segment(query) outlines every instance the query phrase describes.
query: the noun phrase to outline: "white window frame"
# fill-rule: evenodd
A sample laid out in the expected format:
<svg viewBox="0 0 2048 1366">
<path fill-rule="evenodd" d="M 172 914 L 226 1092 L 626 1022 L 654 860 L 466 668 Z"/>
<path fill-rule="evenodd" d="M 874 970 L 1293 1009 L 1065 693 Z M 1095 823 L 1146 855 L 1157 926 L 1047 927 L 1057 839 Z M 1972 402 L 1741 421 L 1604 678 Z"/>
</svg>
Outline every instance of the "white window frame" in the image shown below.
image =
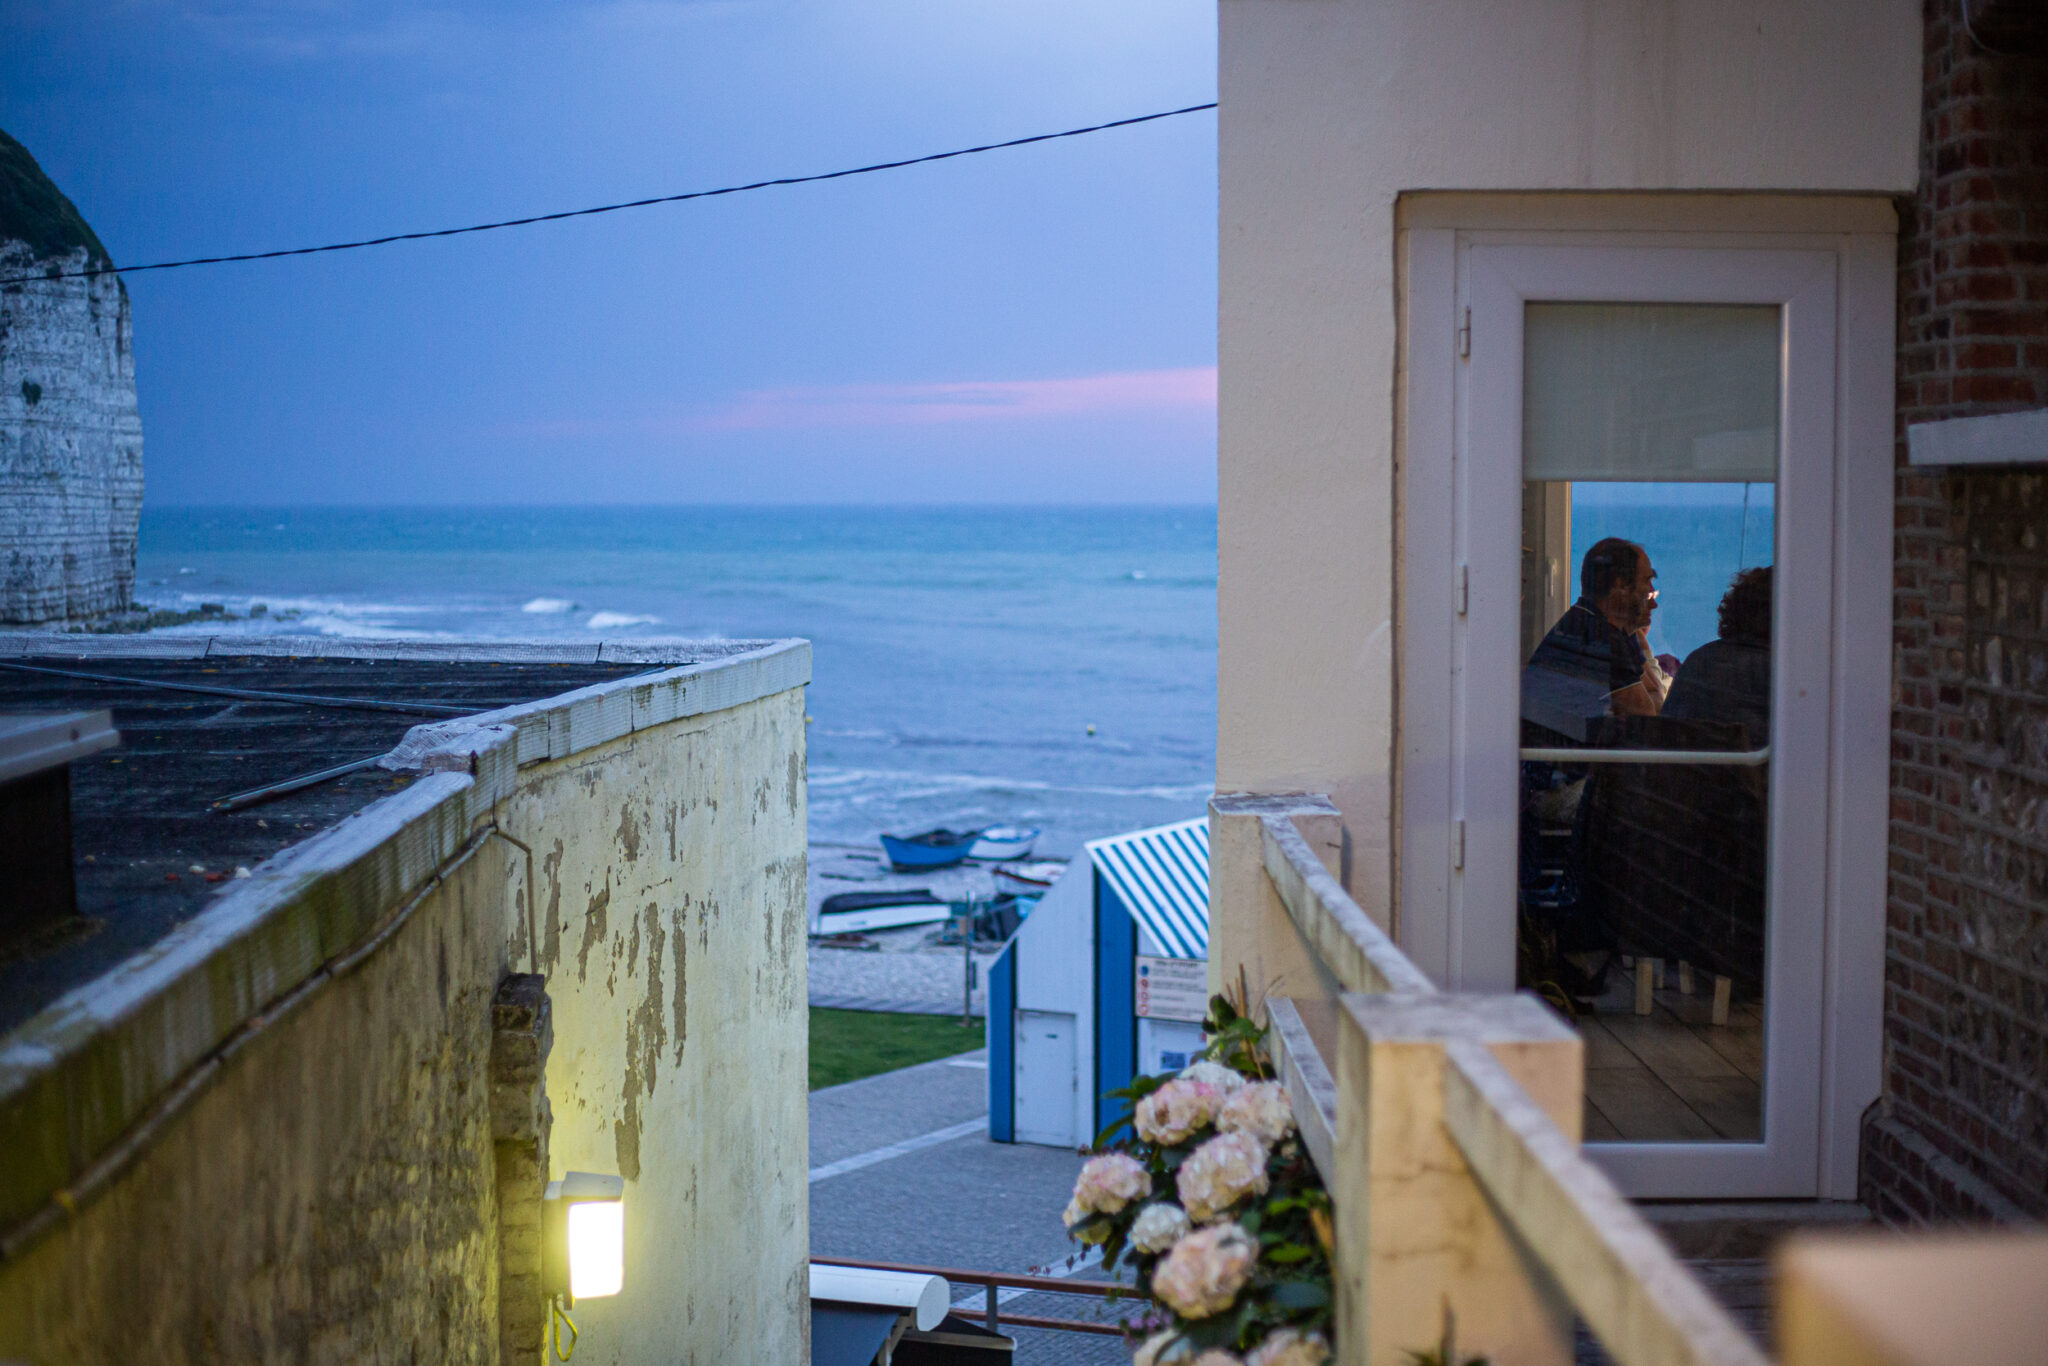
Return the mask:
<svg viewBox="0 0 2048 1366">
<path fill-rule="evenodd" d="M 1879 1093 L 1888 797 L 1892 475 L 1893 236 L 1886 232 L 1619 231 L 1410 226 L 1402 235 L 1400 537 L 1399 938 L 1414 959 L 1450 989 L 1499 989 L 1512 983 L 1512 901 L 1468 924 L 1462 888 L 1468 879 L 1499 881 L 1504 847 L 1512 891 L 1513 836 L 1498 808 L 1514 789 L 1488 794 L 1470 776 L 1501 756 L 1474 754 L 1499 735 L 1467 736 L 1466 708 L 1503 734 L 1514 718 L 1518 669 L 1493 667 L 1467 678 L 1459 597 L 1519 583 L 1509 544 L 1461 544 L 1473 525 L 1459 487 L 1473 402 L 1512 403 L 1519 434 L 1519 335 L 1512 338 L 1512 393 L 1465 394 L 1470 350 L 1501 346 L 1501 339 L 1465 331 L 1473 289 L 1532 289 L 1525 297 L 1784 305 L 1797 363 L 1831 369 L 1824 402 L 1789 412 L 1780 500 L 1826 509 L 1827 545 L 1809 549 L 1828 573 L 1828 592 L 1799 613 L 1826 631 L 1828 646 L 1812 678 L 1780 680 L 1784 690 L 1818 689 L 1826 701 L 1814 733 L 1785 739 L 1812 747 L 1800 768 L 1826 775 L 1822 800 L 1790 803 L 1773 792 L 1774 838 L 1815 850 L 1808 883 L 1820 900 L 1820 917 L 1780 915 L 1775 894 L 1769 967 L 1778 1014 L 1766 1075 L 1773 1099 L 1762 1144 L 1589 1144 L 1629 1193 L 1645 1197 L 1854 1197 L 1860 1113 Z M 1467 267 L 1475 252 L 1528 278 L 1473 279 Z M 1480 603 L 1481 615 L 1513 620 L 1514 604 Z M 1791 1048 L 1795 1033 L 1818 1042 L 1816 1048 Z M 1816 379 L 1796 376 L 1809 399 Z"/>
</svg>

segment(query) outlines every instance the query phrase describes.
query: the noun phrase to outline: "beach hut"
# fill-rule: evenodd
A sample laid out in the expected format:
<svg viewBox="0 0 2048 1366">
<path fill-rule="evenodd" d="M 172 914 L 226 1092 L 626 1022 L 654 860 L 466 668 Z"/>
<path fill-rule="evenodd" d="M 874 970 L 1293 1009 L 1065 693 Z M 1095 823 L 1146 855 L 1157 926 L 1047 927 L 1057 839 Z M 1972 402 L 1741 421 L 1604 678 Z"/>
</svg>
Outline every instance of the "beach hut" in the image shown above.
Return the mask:
<svg viewBox="0 0 2048 1366">
<path fill-rule="evenodd" d="M 1127 1109 L 1102 1093 L 1126 1086 L 1135 1074 L 1183 1067 L 1201 1045 L 1200 1021 L 1207 1003 L 1208 835 L 1206 817 L 1092 842 L 1054 884 L 990 969 L 987 1021 L 991 1137 L 997 1141 L 1083 1147 Z"/>
</svg>

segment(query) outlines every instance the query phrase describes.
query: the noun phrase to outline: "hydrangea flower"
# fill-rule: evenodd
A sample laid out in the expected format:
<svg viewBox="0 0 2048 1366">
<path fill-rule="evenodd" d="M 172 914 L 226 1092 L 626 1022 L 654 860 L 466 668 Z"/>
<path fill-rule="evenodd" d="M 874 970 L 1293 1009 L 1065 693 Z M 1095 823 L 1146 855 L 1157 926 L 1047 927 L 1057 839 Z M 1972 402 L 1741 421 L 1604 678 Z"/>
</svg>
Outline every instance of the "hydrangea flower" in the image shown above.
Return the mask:
<svg viewBox="0 0 2048 1366">
<path fill-rule="evenodd" d="M 1117 1214 L 1132 1201 L 1149 1195 L 1152 1190 L 1151 1176 L 1142 1163 L 1124 1153 L 1111 1153 L 1091 1158 L 1083 1167 L 1077 1179 L 1070 1203 L 1063 1215 L 1064 1225 L 1070 1229 L 1094 1213 Z"/>
<path fill-rule="evenodd" d="M 1183 1141 L 1211 1123 L 1223 1097 L 1215 1087 L 1203 1081 L 1176 1077 L 1139 1102 L 1134 1110 L 1133 1124 L 1141 1139 L 1164 1146 L 1171 1146 Z"/>
<path fill-rule="evenodd" d="M 1250 1133 L 1236 1132 L 1216 1135 L 1195 1149 L 1178 1171 L 1177 1186 L 1182 1205 L 1195 1223 L 1208 1223 L 1247 1194 L 1264 1194 L 1269 1188 L 1267 1147 Z"/>
<path fill-rule="evenodd" d="M 1192 1366 L 1192 1348 L 1174 1329 L 1165 1329 L 1151 1336 L 1137 1349 L 1131 1366 Z"/>
<path fill-rule="evenodd" d="M 1146 1205 L 1138 1214 L 1129 1232 L 1129 1242 L 1142 1251 L 1154 1254 L 1164 1252 L 1189 1231 L 1191 1223 L 1186 1213 L 1176 1205 L 1162 1201 Z"/>
<path fill-rule="evenodd" d="M 1277 1143 L 1295 1129 L 1295 1122 L 1286 1088 L 1277 1082 L 1257 1082 L 1246 1085 L 1229 1097 L 1219 1109 L 1215 1122 L 1219 1131 L 1250 1133 L 1269 1146 Z"/>
<path fill-rule="evenodd" d="M 1152 1288 L 1158 1299 L 1181 1317 L 1193 1319 L 1206 1318 L 1229 1309 L 1250 1277 L 1258 1256 L 1257 1244 L 1234 1222 L 1224 1222 L 1195 1230 L 1178 1241 L 1153 1271 Z"/>
<path fill-rule="evenodd" d="M 1190 1064 L 1178 1074 L 1180 1078 L 1205 1084 L 1213 1087 L 1226 1098 L 1234 1094 L 1245 1085 L 1245 1078 L 1234 1069 L 1212 1060 L 1203 1059 Z"/>
<path fill-rule="evenodd" d="M 1290 1327 L 1277 1329 L 1266 1337 L 1244 1360 L 1244 1366 L 1322 1366 L 1330 1360 L 1331 1352 L 1328 1344 L 1321 1334 L 1312 1331 L 1305 1333 Z"/>
</svg>

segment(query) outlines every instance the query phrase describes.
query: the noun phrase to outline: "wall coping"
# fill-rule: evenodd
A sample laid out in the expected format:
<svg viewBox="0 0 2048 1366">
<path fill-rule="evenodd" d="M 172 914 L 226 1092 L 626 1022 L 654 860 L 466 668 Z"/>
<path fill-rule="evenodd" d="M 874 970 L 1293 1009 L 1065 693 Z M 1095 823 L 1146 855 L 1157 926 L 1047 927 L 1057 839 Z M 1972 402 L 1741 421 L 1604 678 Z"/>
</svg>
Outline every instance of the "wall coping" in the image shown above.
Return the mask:
<svg viewBox="0 0 2048 1366">
<path fill-rule="evenodd" d="M 468 845 L 516 784 L 519 768 L 581 752 L 641 730 L 723 710 L 806 685 L 811 674 L 809 641 L 729 642 L 737 648 L 691 663 L 456 720 L 413 728 L 385 763 L 424 776 L 265 861 L 197 916 L 104 974 L 75 988 L 0 1039 L 0 1265 L 12 1259 L 53 1224 L 52 1208 L 68 1214 L 108 1176 L 126 1133 L 165 1103 L 181 1079 L 231 1042 L 256 1017 L 378 932 L 388 917 Z M 506 659 L 492 645 L 445 643 L 434 648 L 479 651 L 439 658 Z M 147 651 L 100 649 L 91 658 L 137 657 Z M 131 646 L 135 639 L 86 638 Z"/>
<path fill-rule="evenodd" d="M 189 659 L 247 657 L 317 658 L 372 661 L 622 664 L 676 665 L 714 662 L 792 642 L 763 640 L 696 640 L 681 638 L 634 638 L 622 640 L 525 640 L 481 641 L 253 634 L 94 634 L 47 631 L 0 631 L 0 658 L 36 657 Z"/>
</svg>

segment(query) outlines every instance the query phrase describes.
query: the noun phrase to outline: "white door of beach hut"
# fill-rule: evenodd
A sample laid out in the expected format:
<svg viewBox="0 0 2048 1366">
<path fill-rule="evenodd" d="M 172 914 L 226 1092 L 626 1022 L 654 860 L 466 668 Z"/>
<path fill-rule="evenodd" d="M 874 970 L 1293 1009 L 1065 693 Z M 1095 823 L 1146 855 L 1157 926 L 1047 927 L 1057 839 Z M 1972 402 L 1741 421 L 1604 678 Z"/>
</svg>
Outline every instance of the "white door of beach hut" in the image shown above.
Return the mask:
<svg viewBox="0 0 2048 1366">
<path fill-rule="evenodd" d="M 1020 1142 L 1073 1147 L 1074 1100 L 1078 1079 L 1075 1043 L 1076 1017 L 1068 1013 L 1019 1010 L 1015 1016 L 1016 1080 L 1015 1113 L 1015 1140 Z"/>
</svg>

